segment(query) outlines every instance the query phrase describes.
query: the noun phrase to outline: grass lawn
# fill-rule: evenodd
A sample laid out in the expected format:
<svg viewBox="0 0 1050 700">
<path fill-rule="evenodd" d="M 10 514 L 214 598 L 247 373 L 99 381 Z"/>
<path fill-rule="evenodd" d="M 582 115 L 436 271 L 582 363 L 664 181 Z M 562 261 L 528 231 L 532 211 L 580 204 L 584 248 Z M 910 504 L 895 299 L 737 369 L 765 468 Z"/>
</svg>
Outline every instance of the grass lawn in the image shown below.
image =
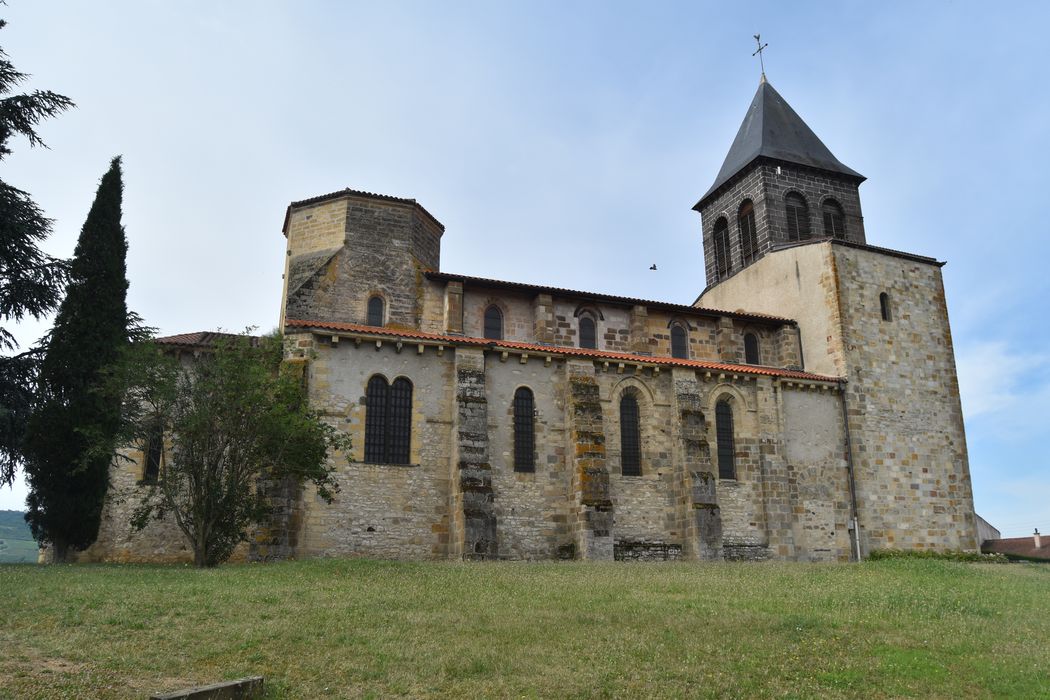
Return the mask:
<svg viewBox="0 0 1050 700">
<path fill-rule="evenodd" d="M 968 697 L 1050 697 L 1050 566 L 971 564 L 936 561 L 883 561 L 852 565 L 772 564 L 420 563 L 335 560 L 259 565 L 231 565 L 204 571 L 178 567 L 101 565 L 50 566 L 0 565 L 0 698 L 121 698 L 253 674 L 265 675 L 269 697 L 503 696 Z"/>
</svg>

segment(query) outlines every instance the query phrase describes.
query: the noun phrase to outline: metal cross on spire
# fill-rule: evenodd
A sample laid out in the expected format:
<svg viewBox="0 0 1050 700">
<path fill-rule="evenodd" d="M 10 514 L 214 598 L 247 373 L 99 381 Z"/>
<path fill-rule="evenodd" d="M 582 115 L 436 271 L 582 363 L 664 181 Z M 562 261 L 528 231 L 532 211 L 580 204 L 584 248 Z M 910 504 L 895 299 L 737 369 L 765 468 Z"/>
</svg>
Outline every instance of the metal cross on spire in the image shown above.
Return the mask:
<svg viewBox="0 0 1050 700">
<path fill-rule="evenodd" d="M 757 50 L 752 54 L 753 56 L 758 55 L 760 60 L 761 74 L 761 82 L 766 82 L 766 78 L 764 70 L 764 62 L 762 53 L 767 46 L 768 48 L 768 43 L 762 44 L 760 38 L 760 34 L 756 34 L 754 37 L 758 46 Z"/>
</svg>

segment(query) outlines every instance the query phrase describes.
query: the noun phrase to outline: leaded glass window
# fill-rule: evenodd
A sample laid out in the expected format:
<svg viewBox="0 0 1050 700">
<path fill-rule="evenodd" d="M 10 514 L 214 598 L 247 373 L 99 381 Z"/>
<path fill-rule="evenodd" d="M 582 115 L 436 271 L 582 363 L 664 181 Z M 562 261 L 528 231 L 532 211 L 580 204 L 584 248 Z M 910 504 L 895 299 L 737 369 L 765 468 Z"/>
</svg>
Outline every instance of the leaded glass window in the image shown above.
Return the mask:
<svg viewBox="0 0 1050 700">
<path fill-rule="evenodd" d="M 596 340 L 596 329 L 594 319 L 589 315 L 582 315 L 579 319 L 579 327 L 580 347 L 585 348 L 596 349 L 597 345 Z"/>
<path fill-rule="evenodd" d="M 535 472 L 534 396 L 531 390 L 525 387 L 520 387 L 515 391 L 513 408 L 514 428 L 514 470 L 520 472 Z"/>
<path fill-rule="evenodd" d="M 365 446 L 365 462 L 376 464 L 409 464 L 411 443 L 412 383 L 404 377 L 396 379 L 391 386 L 383 376 L 375 375 L 369 381 L 366 391 Z"/>
<path fill-rule="evenodd" d="M 496 305 L 491 305 L 485 310 L 484 319 L 484 338 L 488 339 L 503 340 L 503 315 L 500 309 Z"/>
<path fill-rule="evenodd" d="M 753 333 L 745 333 L 744 338 L 745 362 L 748 364 L 760 364 L 759 344 L 757 335 Z"/>
<path fill-rule="evenodd" d="M 367 313 L 367 325 L 372 326 L 380 327 L 384 325 L 384 302 L 382 298 L 378 296 L 373 296 L 368 300 Z"/>
<path fill-rule="evenodd" d="M 638 401 L 632 393 L 625 393 L 622 397 L 620 403 L 621 470 L 623 475 L 629 475 L 636 476 L 641 475 L 641 457 Z"/>
<path fill-rule="evenodd" d="M 735 442 L 732 409 L 728 400 L 722 400 L 717 403 L 715 412 L 718 466 L 720 479 L 736 479 L 735 460 Z"/>
<path fill-rule="evenodd" d="M 672 357 L 680 359 L 688 359 L 688 346 L 687 331 L 680 325 L 676 324 L 671 327 L 671 351 Z"/>
</svg>

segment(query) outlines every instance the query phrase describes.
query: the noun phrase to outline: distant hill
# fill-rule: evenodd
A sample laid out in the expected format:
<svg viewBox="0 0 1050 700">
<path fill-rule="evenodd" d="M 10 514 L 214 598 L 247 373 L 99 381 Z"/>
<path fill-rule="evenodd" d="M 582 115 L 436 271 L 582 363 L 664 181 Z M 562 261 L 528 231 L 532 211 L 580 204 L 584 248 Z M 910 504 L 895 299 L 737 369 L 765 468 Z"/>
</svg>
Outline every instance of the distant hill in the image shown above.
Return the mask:
<svg viewBox="0 0 1050 700">
<path fill-rule="evenodd" d="M 0 510 L 0 563 L 36 563 L 38 547 L 24 518 L 24 513 L 20 511 Z"/>
</svg>

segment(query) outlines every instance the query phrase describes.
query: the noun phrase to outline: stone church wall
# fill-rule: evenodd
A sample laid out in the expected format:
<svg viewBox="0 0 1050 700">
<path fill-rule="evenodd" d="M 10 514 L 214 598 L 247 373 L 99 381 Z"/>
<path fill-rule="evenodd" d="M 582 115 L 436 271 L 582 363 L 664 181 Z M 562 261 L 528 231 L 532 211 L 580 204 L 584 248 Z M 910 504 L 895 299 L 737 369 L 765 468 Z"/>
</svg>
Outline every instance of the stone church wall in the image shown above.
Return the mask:
<svg viewBox="0 0 1050 700">
<path fill-rule="evenodd" d="M 978 545 L 962 413 L 953 348 L 940 268 L 936 265 L 838 245 L 834 248 L 848 370 L 847 395 L 851 436 L 857 447 L 855 452 L 857 483 L 864 552 L 877 548 L 926 549 L 975 549 Z M 880 293 L 889 294 L 891 320 L 881 319 Z"/>
<path fill-rule="evenodd" d="M 565 426 L 565 370 L 563 361 L 546 365 L 543 358 L 533 356 L 523 364 L 519 356 L 510 356 L 504 361 L 499 353 L 487 353 L 485 357 L 486 375 L 485 387 L 488 404 L 489 451 L 500 557 L 515 559 L 552 559 L 558 557 L 558 548 L 570 542 L 569 523 L 571 478 L 566 460 L 567 438 Z M 534 472 L 515 472 L 514 464 L 513 398 L 518 387 L 527 387 L 533 392 L 535 411 L 534 430 L 536 451 Z"/>
<path fill-rule="evenodd" d="M 308 379 L 311 404 L 323 411 L 329 420 L 351 433 L 353 462 L 334 457 L 340 491 L 331 505 L 318 499 L 310 487 L 304 489 L 304 515 L 298 555 L 303 556 L 373 556 L 387 558 L 443 558 L 448 548 L 448 505 L 450 494 L 451 415 L 453 399 L 448 389 L 452 384 L 452 350 L 438 356 L 436 348 L 426 348 L 421 355 L 414 344 L 405 344 L 400 350 L 390 341 L 377 348 L 375 342 L 354 343 L 347 339 L 335 345 L 301 336 L 295 341 L 310 344 L 300 350 L 313 353 Z M 371 375 L 380 373 L 390 381 L 402 376 L 413 382 L 412 440 L 409 466 L 364 463 L 365 389 Z"/>
</svg>

